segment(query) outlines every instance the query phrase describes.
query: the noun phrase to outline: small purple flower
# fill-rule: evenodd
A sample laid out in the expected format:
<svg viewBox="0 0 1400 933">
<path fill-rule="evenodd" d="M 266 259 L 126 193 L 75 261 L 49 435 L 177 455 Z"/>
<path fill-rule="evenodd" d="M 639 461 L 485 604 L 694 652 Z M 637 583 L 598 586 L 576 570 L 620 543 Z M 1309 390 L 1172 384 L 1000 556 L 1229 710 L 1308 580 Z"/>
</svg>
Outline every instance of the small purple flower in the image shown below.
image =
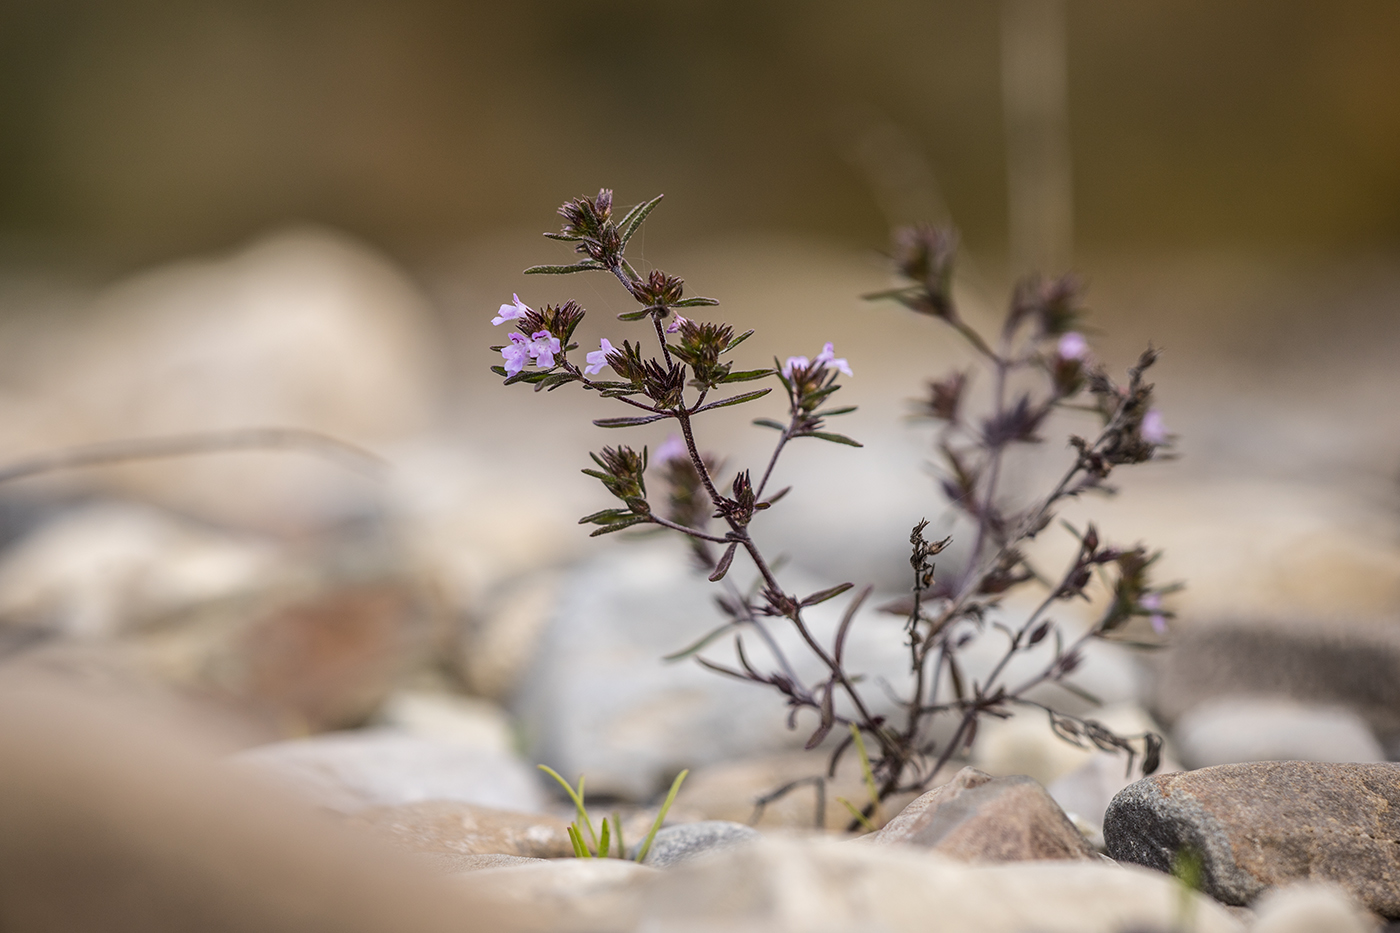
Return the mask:
<svg viewBox="0 0 1400 933">
<path fill-rule="evenodd" d="M 665 329 L 667 334 L 673 334 L 679 331 L 684 324 L 688 323 L 689 320 L 680 315 L 676 315 L 673 321 Z"/>
<path fill-rule="evenodd" d="M 1162 601 L 1160 593 L 1150 592 L 1141 596 L 1138 602 L 1140 607 L 1150 612 L 1150 622 L 1155 632 L 1159 635 L 1165 635 L 1167 631 L 1167 624 L 1165 615 L 1160 611 L 1162 607 Z"/>
<path fill-rule="evenodd" d="M 786 378 L 791 378 L 793 373 L 794 369 L 806 370 L 810 365 L 810 360 L 804 356 L 794 356 L 788 358 L 781 369 L 782 375 Z"/>
<path fill-rule="evenodd" d="M 834 358 L 834 344 L 828 341 L 813 362 L 818 365 L 828 365 L 848 376 L 854 376 L 846 358 Z"/>
<path fill-rule="evenodd" d="M 555 365 L 554 355 L 560 352 L 560 341 L 547 330 L 541 330 L 530 335 L 529 352 L 530 356 L 541 368 L 548 369 Z"/>
<path fill-rule="evenodd" d="M 598 374 L 604 366 L 608 366 L 607 355 L 613 351 L 613 347 L 607 338 L 601 338 L 601 350 L 589 352 L 586 356 L 586 365 L 583 370 L 585 375 Z"/>
<path fill-rule="evenodd" d="M 1088 351 L 1088 344 L 1084 337 L 1076 332 L 1067 332 L 1061 336 L 1057 346 L 1057 354 L 1061 359 L 1070 360 L 1083 360 Z"/>
<path fill-rule="evenodd" d="M 532 355 L 531 350 L 531 341 L 524 335 L 517 332 L 509 335 L 511 342 L 500 350 L 505 360 L 505 369 L 508 376 L 514 376 L 522 370 Z"/>
<path fill-rule="evenodd" d="M 671 434 L 662 444 L 658 446 L 652 458 L 653 461 L 660 464 L 675 460 L 689 460 L 689 451 L 682 437 L 676 434 Z"/>
<path fill-rule="evenodd" d="M 501 304 L 498 316 L 492 319 L 492 324 L 498 326 L 506 321 L 518 319 L 532 310 L 519 299 L 518 294 L 513 294 L 513 304 Z"/>
<path fill-rule="evenodd" d="M 1159 409 L 1153 408 L 1148 411 L 1143 418 L 1140 427 L 1140 434 L 1143 440 L 1152 445 L 1161 445 L 1167 443 L 1169 436 L 1163 417 Z"/>
</svg>

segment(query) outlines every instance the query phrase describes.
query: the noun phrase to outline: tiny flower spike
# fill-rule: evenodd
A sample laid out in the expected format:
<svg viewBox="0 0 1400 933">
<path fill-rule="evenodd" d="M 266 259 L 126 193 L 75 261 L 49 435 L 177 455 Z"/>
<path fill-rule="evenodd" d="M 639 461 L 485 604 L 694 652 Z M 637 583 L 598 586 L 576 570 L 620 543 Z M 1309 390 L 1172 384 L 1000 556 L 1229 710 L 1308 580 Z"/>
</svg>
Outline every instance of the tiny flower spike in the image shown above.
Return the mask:
<svg viewBox="0 0 1400 933">
<path fill-rule="evenodd" d="M 1140 428 L 1140 433 L 1143 440 L 1150 444 L 1159 446 L 1167 443 L 1170 436 L 1160 410 L 1152 408 L 1143 417 Z"/>
<path fill-rule="evenodd" d="M 533 311 L 520 300 L 518 294 L 513 294 L 513 304 L 501 304 L 498 316 L 492 319 L 492 324 L 498 326 L 506 321 L 518 319 Z"/>
<path fill-rule="evenodd" d="M 800 371 L 805 371 L 811 366 L 811 361 L 806 356 L 793 356 L 786 359 L 781 369 L 782 375 L 786 378 L 791 379 L 795 370 Z"/>
<path fill-rule="evenodd" d="M 505 370 L 508 376 L 513 376 L 521 372 L 532 355 L 531 351 L 532 345 L 529 339 L 524 334 L 512 333 L 509 335 L 511 343 L 503 347 L 500 351 L 505 360 Z"/>
<path fill-rule="evenodd" d="M 689 320 L 680 315 L 676 315 L 674 319 L 666 328 L 666 334 L 674 334 L 678 332 Z"/>
<path fill-rule="evenodd" d="M 583 370 L 585 375 L 597 375 L 607 364 L 607 357 L 614 349 L 608 338 L 601 338 L 601 350 L 589 352 L 586 356 L 586 365 Z"/>
<path fill-rule="evenodd" d="M 530 335 L 529 354 L 539 367 L 546 369 L 551 368 L 555 365 L 554 355 L 560 352 L 560 341 L 545 330 L 540 330 Z M 512 339 L 516 335 L 512 334 Z"/>
<path fill-rule="evenodd" d="M 1166 617 L 1162 611 L 1162 599 L 1160 593 L 1150 592 L 1143 595 L 1139 600 L 1140 608 L 1150 613 L 1150 623 L 1155 632 L 1159 635 L 1165 635 L 1167 631 Z"/>
</svg>

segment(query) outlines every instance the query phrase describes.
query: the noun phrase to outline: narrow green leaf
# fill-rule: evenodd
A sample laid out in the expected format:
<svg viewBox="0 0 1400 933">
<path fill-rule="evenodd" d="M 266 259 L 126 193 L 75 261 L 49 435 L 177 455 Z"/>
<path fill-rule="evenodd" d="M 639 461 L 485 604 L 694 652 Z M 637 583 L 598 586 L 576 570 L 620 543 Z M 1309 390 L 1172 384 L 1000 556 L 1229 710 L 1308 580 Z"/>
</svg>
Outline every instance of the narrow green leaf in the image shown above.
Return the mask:
<svg viewBox="0 0 1400 933">
<path fill-rule="evenodd" d="M 752 423 L 758 426 L 768 427 L 777 430 L 782 431 L 786 430 L 787 426 L 775 420 L 767 418 L 757 418 Z"/>
<path fill-rule="evenodd" d="M 722 383 L 727 383 L 757 380 L 772 375 L 776 370 L 766 368 L 762 369 L 744 371 L 732 372 L 719 381 Z"/>
<path fill-rule="evenodd" d="M 821 603 L 837 596 L 853 587 L 854 583 L 844 583 L 818 592 L 811 595 L 800 601 L 799 605 L 805 607 Z"/>
<path fill-rule="evenodd" d="M 575 824 L 571 823 L 565 828 L 576 858 L 586 858 L 590 856 L 582 841 L 581 836 Z"/>
<path fill-rule="evenodd" d="M 742 394 L 705 405 L 698 409 L 694 413 L 706 411 L 722 407 L 727 407 L 740 404 L 760 398 L 770 393 L 772 389 L 769 388 Z"/>
<path fill-rule="evenodd" d="M 822 440 L 859 448 L 864 445 L 844 435 L 825 432 L 811 432 L 800 436 L 805 436 L 814 437 Z"/>
<path fill-rule="evenodd" d="M 869 832 L 875 832 L 876 828 L 869 818 L 851 803 L 849 800 L 842 796 L 837 796 L 836 799 L 839 802 L 849 811 L 853 818 Z"/>
<path fill-rule="evenodd" d="M 789 493 L 793 487 L 791 485 L 780 490 L 768 498 L 764 504 L 770 506 L 776 503 Z"/>
<path fill-rule="evenodd" d="M 626 849 L 623 837 L 623 825 L 619 813 L 614 810 L 613 819 L 615 826 L 615 833 L 616 845 L 618 852 L 618 858 L 622 859 L 626 859 Z"/>
<path fill-rule="evenodd" d="M 555 275 L 570 274 L 585 271 L 600 270 L 606 268 L 593 260 L 584 260 L 583 262 L 567 265 L 541 265 L 533 266 L 523 270 L 523 274 L 550 274 Z"/>
<path fill-rule="evenodd" d="M 611 842 L 609 820 L 604 816 L 596 856 L 596 858 L 604 858 L 608 857 Z"/>
<path fill-rule="evenodd" d="M 617 319 L 621 321 L 635 321 L 643 319 L 651 313 L 649 307 L 635 311 L 622 313 L 617 315 Z"/>
<path fill-rule="evenodd" d="M 566 371 L 552 374 L 536 383 L 535 391 L 537 392 L 543 389 L 553 389 L 576 380 L 578 377 Z"/>
<path fill-rule="evenodd" d="M 689 772 L 686 768 L 675 779 L 659 812 L 635 859 L 636 863 L 642 863 L 648 853 L 655 836 L 663 824 L 664 820 L 676 797 L 681 785 Z"/>
<path fill-rule="evenodd" d="M 754 330 L 750 329 L 732 339 L 726 346 L 722 352 L 726 353 L 731 351 L 744 341 L 754 334 Z M 775 357 L 775 368 L 777 361 Z"/>
<path fill-rule="evenodd" d="M 903 296 L 912 291 L 917 290 L 918 286 L 903 286 L 901 287 L 865 294 L 860 296 L 863 300 L 871 301 L 892 298 L 898 298 Z"/>
<path fill-rule="evenodd" d="M 562 786 L 577 808 L 580 820 L 588 827 L 590 834 L 596 843 L 597 836 L 594 832 L 583 802 L 584 784 L 584 776 L 580 776 L 578 789 L 577 791 L 561 776 L 555 770 L 544 764 L 540 764 L 536 766 L 551 776 Z"/>
<path fill-rule="evenodd" d="M 649 214 L 662 199 L 665 195 L 659 195 L 649 201 L 635 207 L 625 215 L 619 226 L 621 244 L 624 248 Z"/>
<path fill-rule="evenodd" d="M 490 371 L 500 376 L 504 377 L 508 376 L 503 366 L 497 365 L 490 366 Z"/>
<path fill-rule="evenodd" d="M 593 425 L 604 428 L 616 428 L 648 424 L 660 420 L 671 417 L 669 413 L 663 413 L 645 416 L 621 417 L 597 419 L 593 421 Z"/>
<path fill-rule="evenodd" d="M 737 621 L 731 620 L 714 629 L 689 646 L 676 652 L 664 656 L 663 660 L 673 662 L 686 659 L 697 653 L 739 624 Z"/>
<path fill-rule="evenodd" d="M 573 235 L 556 232 L 546 232 L 542 235 L 550 239 L 565 242 L 576 242 L 585 239 L 581 236 Z"/>
<path fill-rule="evenodd" d="M 694 296 L 689 298 L 684 298 L 670 305 L 670 307 L 677 308 L 709 306 L 717 306 L 720 302 L 710 298 L 698 296 Z"/>
<path fill-rule="evenodd" d="M 594 523 L 599 522 L 611 522 L 620 520 L 626 517 L 630 517 L 632 513 L 627 511 L 613 508 L 599 511 L 579 519 L 578 524 Z"/>
<path fill-rule="evenodd" d="M 637 524 L 648 522 L 649 518 L 639 516 L 594 530 L 589 537 L 594 537 L 619 531 Z"/>
<path fill-rule="evenodd" d="M 854 744 L 857 750 L 861 764 L 863 779 L 871 801 L 878 809 L 879 803 L 879 798 L 869 756 L 860 729 L 854 724 L 849 724 Z"/>
<path fill-rule="evenodd" d="M 847 407 L 830 410 L 823 410 L 815 413 L 821 417 L 830 417 L 850 413 L 857 410 L 856 405 Z"/>
</svg>

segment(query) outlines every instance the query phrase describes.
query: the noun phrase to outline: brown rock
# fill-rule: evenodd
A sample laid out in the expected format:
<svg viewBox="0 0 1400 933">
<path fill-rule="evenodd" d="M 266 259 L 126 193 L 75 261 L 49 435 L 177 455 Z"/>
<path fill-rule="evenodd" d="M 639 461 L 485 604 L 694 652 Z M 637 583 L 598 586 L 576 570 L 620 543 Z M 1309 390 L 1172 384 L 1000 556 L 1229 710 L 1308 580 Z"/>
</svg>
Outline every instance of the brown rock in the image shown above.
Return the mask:
<svg viewBox="0 0 1400 933">
<path fill-rule="evenodd" d="M 1117 794 L 1106 813 L 1104 831 L 1110 857 L 1168 871 L 1178 852 L 1189 846 L 1202 856 L 1205 890 L 1228 904 L 1246 904 L 1271 887 L 1304 880 L 1337 883 L 1375 912 L 1390 918 L 1400 917 L 1400 763 L 1348 764 L 1290 761 L 1235 764 L 1145 778 Z"/>
<path fill-rule="evenodd" d="M 350 820 L 352 824 L 364 826 L 388 838 L 402 848 L 417 852 L 481 855 L 497 854 L 535 858 L 558 858 L 571 856 L 573 852 L 567 833 L 567 821 L 551 815 L 500 810 L 452 801 L 428 801 L 418 803 L 368 808 L 357 812 Z"/>
<path fill-rule="evenodd" d="M 875 844 L 909 844 L 931 848 L 943 855 L 965 861 L 1003 861 L 1093 858 L 1092 847 L 1040 784 L 1025 776 L 995 778 L 973 768 L 963 768 L 950 782 L 918 798 L 879 831 L 866 839 Z"/>
</svg>

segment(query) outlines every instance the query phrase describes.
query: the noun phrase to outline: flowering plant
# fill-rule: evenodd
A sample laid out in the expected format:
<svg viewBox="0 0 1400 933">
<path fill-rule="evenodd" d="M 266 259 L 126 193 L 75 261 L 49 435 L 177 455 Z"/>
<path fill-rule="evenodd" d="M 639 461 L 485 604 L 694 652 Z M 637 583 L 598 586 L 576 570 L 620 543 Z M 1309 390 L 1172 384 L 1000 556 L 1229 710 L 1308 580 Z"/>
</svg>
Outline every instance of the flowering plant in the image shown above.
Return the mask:
<svg viewBox="0 0 1400 933">
<path fill-rule="evenodd" d="M 794 711 L 815 710 L 819 723 L 805 745 L 814 749 L 838 729 L 828 773 L 850 746 L 872 747 L 868 770 L 876 786 L 863 817 L 891 794 L 925 790 L 949 759 L 972 745 L 981 716 L 1006 717 L 1019 707 L 1040 709 L 1056 734 L 1072 743 L 1127 753 L 1129 770 L 1140 754 L 1144 774 L 1157 768 L 1162 740 L 1153 733 L 1122 737 L 1091 719 L 1068 715 L 1027 694 L 1047 682 L 1084 693 L 1066 679 L 1082 662 L 1084 645 L 1091 639 L 1118 639 L 1140 617 L 1161 633 L 1170 614 L 1161 600 L 1173 587 L 1152 586 L 1148 573 L 1157 556 L 1140 546 L 1128 549 L 1104 546 L 1093 524 L 1076 531 L 1077 554 L 1057 580 L 1048 581 L 1027 558 L 1025 546 L 1051 523 L 1057 504 L 1089 491 L 1105 491 L 1113 469 L 1150 460 L 1171 441 L 1143 375 L 1157 358 L 1154 349 L 1143 353 L 1121 387 L 1092 359 L 1086 338 L 1075 329 L 1082 314 L 1075 279 L 1026 279 L 1016 289 L 995 347 L 959 315 L 951 288 L 956 237 L 924 225 L 898 232 L 894 259 L 903 284 L 875 295 L 945 322 L 971 344 L 993 373 L 991 411 L 977 418 L 969 411 L 967 371 L 930 382 L 919 413 L 938 424 L 944 493 L 971 524 L 973 541 L 962 569 L 952 576 L 935 576 L 933 560 L 951 541 L 926 538 L 927 520 L 916 523 L 910 536 L 913 583 L 908 598 L 886 608 L 904 615 L 911 681 L 895 718 L 876 713 L 846 665 L 844 646 L 851 624 L 872 588 L 866 587 L 851 597 L 830 645 L 815 638 L 805 612 L 854 588 L 852 582 L 805 594 L 786 590 L 748 529 L 789 490 L 767 491 L 774 468 L 789 441 L 805 437 L 858 447 L 858 441 L 827 429 L 826 420 L 855 410 L 829 404 L 853 369 L 829 342 L 813 357 L 794 355 L 768 368 L 736 370 L 729 356 L 753 331 L 737 333 L 727 323 L 691 321 L 675 311 L 718 304 L 707 297 L 683 297 L 683 281 L 656 269 L 642 277 L 625 258 L 626 246 L 661 198 L 648 200 L 615 219 L 611 190 L 562 205 L 563 231 L 545 236 L 573 244 L 582 258 L 573 264 L 531 267 L 526 274 L 569 274 L 596 270 L 612 275 L 640 306 L 618 319 L 646 323 L 660 356 L 644 354 L 642 340 L 615 345 L 606 339 L 577 366 L 571 337 L 585 311 L 573 301 L 534 310 L 515 296 L 492 323 L 516 322 L 495 373 L 540 391 L 575 384 L 630 407 L 632 414 L 593 421 L 610 430 L 671 420 L 679 432 L 649 457 L 647 448 L 603 447 L 585 473 L 598 479 L 620 504 L 582 517 L 595 536 L 647 524 L 684 534 L 709 579 L 725 587 L 717 601 L 727 621 L 673 658 L 692 657 L 710 670 L 777 689 Z M 758 481 L 741 469 L 721 491 L 718 460 L 696 442 L 695 420 L 705 412 L 759 400 L 773 392 L 770 386 L 711 399 L 731 384 L 774 379 L 787 397 L 785 419 L 757 418 L 754 423 L 779 433 Z M 1054 489 L 1028 506 L 1013 507 L 1000 485 L 1008 450 L 1037 442 L 1050 415 L 1061 408 L 1091 412 L 1100 421 L 1096 437 L 1070 437 L 1074 457 Z M 1097 573 L 1111 594 L 1101 618 L 1073 639 L 1048 613 L 1058 603 L 1088 599 Z M 990 628 L 1007 638 L 1005 652 L 983 680 L 968 682 L 958 653 Z M 803 680 L 766 627 L 776 618 L 792 626 L 823 671 L 814 683 Z M 1032 583 L 1046 583 L 1047 593 L 1034 611 L 1014 627 L 994 617 L 1007 592 Z M 1039 650 L 1046 641 L 1054 648 L 1039 672 L 1017 684 L 1007 681 L 1008 665 L 1015 656 Z M 699 654 L 723 634 L 732 634 L 737 666 L 720 664 Z M 727 577 L 740 551 L 757 572 L 759 587 L 743 591 Z M 750 631 L 765 643 L 772 668 L 753 663 L 742 639 Z M 951 740 L 932 739 L 929 723 L 941 716 L 956 717 Z M 648 470 L 661 473 L 668 494 L 656 504 L 647 488 Z M 1030 378 L 1042 388 L 1013 390 Z M 596 379 L 608 367 L 617 378 Z"/>
</svg>

